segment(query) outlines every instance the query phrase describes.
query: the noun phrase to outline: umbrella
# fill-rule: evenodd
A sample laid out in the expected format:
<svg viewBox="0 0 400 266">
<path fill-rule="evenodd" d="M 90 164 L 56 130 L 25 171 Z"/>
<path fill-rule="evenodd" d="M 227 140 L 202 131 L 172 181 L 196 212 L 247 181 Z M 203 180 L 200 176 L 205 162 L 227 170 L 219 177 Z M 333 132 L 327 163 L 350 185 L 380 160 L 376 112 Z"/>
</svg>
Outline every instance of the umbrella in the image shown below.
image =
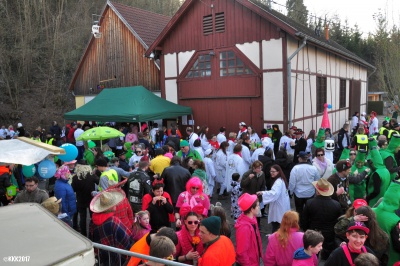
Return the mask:
<svg viewBox="0 0 400 266">
<path fill-rule="evenodd" d="M 116 129 L 109 127 L 103 126 L 105 127 L 98 127 L 92 128 L 87 130 L 79 136 L 76 140 L 81 141 L 96 140 L 100 140 L 102 146 L 102 140 L 119 137 L 122 137 L 126 135 Z"/>
<path fill-rule="evenodd" d="M 3 140 L 0 141 L 0 163 L 12 163 L 16 164 L 29 165 L 34 164 L 42 160 L 51 154 L 56 155 L 65 154 L 65 149 L 43 143 L 36 141 L 23 137 L 18 137 L 17 139 Z"/>
</svg>

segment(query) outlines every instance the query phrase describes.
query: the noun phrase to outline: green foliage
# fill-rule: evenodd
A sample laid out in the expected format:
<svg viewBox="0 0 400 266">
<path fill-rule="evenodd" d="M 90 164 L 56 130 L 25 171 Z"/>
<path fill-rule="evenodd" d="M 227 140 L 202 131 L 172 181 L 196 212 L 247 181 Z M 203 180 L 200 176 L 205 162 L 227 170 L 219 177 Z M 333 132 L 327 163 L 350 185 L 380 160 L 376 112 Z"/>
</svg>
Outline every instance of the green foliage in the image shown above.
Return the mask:
<svg viewBox="0 0 400 266">
<path fill-rule="evenodd" d="M 301 24 L 307 26 L 308 18 L 308 11 L 302 0 L 288 0 L 286 1 L 287 15 L 288 17 Z"/>
</svg>

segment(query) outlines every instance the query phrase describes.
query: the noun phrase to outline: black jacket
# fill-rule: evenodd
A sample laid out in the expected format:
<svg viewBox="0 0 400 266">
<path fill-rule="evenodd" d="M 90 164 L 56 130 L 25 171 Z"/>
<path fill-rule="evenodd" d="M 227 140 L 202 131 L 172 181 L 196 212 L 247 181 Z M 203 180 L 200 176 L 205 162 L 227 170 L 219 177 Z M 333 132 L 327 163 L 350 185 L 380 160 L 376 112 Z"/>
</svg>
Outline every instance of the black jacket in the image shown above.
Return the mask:
<svg viewBox="0 0 400 266">
<path fill-rule="evenodd" d="M 307 140 L 305 140 L 302 136 L 301 138 L 295 141 L 295 145 L 294 146 L 290 146 L 295 150 L 294 154 L 294 158 L 293 161 L 296 165 L 298 162 L 298 155 L 300 151 L 305 151 L 307 147 Z"/>
<path fill-rule="evenodd" d="M 349 135 L 349 133 L 342 128 L 339 131 L 338 135 L 337 148 L 341 150 L 342 150 L 346 147 L 343 147 L 342 143 L 344 138 L 347 138 L 347 141 L 348 145 L 351 145 L 351 141 Z"/>
<path fill-rule="evenodd" d="M 83 179 L 84 178 L 79 179 L 77 175 L 72 176 L 72 187 L 76 194 L 77 204 L 77 208 L 88 208 L 92 199 L 91 191 L 95 191 L 95 184 L 99 182 L 99 178 L 95 175 L 93 175 L 87 174 L 85 178 Z"/>
<path fill-rule="evenodd" d="M 148 206 L 147 211 L 149 211 L 151 219 L 150 218 L 150 223 L 152 230 L 157 230 L 162 227 L 164 226 L 169 227 L 171 226 L 169 219 L 169 214 L 173 213 L 174 209 L 167 199 L 166 204 L 162 204 L 161 201 L 157 201 L 154 205 L 151 201 Z M 153 192 L 149 193 L 152 198 L 155 196 Z"/>
<path fill-rule="evenodd" d="M 178 199 L 179 194 L 185 191 L 186 191 L 186 184 L 187 182 L 191 177 L 189 170 L 179 165 L 178 161 L 177 163 L 169 167 L 165 168 L 161 176 L 163 178 L 165 187 L 164 186 L 164 190 L 170 194 L 173 204 L 175 205 Z"/>
</svg>

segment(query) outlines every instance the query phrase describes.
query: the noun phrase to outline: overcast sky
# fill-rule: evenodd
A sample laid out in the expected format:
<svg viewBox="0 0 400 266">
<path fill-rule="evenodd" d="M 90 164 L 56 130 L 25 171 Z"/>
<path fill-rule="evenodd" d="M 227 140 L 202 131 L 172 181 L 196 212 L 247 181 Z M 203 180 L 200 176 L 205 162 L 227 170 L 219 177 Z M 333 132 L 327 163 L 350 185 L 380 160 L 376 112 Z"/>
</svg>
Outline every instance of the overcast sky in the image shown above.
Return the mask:
<svg viewBox="0 0 400 266">
<path fill-rule="evenodd" d="M 309 12 L 316 15 L 324 17 L 326 13 L 330 17 L 337 13 L 343 21 L 347 18 L 349 26 L 353 27 L 357 24 L 361 32 L 366 34 L 369 32 L 375 32 L 376 28 L 376 23 L 373 18 L 374 14 L 380 11 L 385 14 L 387 14 L 388 21 L 392 24 L 399 25 L 400 17 L 399 18 L 400 0 L 303 0 L 303 1 Z M 285 11 L 286 0 L 271 0 L 274 2 L 279 3 L 279 5 L 272 3 L 273 9 L 278 10 Z"/>
</svg>

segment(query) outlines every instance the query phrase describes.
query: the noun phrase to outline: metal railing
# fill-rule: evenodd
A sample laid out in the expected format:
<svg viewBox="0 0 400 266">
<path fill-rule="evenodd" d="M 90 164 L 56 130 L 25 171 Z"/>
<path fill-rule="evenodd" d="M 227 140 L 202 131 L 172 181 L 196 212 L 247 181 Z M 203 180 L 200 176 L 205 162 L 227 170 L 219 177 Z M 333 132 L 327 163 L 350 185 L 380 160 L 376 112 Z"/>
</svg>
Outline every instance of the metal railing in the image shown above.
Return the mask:
<svg viewBox="0 0 400 266">
<path fill-rule="evenodd" d="M 120 249 L 113 247 L 93 242 L 93 246 L 94 248 L 99 250 L 99 252 L 94 252 L 98 254 L 97 260 L 98 258 L 98 263 L 95 265 L 119 265 L 121 266 L 127 263 L 122 261 L 122 255 L 127 256 L 128 256 L 127 261 L 129 261 L 130 257 L 136 257 L 144 260 L 151 261 L 164 264 L 165 265 L 178 266 L 182 266 L 187 265 L 181 263 L 169 260 L 162 259 L 129 251 Z M 108 252 L 108 262 L 101 261 L 100 256 L 100 250 L 102 250 Z M 115 259 L 118 259 L 119 262 L 116 262 Z"/>
</svg>

